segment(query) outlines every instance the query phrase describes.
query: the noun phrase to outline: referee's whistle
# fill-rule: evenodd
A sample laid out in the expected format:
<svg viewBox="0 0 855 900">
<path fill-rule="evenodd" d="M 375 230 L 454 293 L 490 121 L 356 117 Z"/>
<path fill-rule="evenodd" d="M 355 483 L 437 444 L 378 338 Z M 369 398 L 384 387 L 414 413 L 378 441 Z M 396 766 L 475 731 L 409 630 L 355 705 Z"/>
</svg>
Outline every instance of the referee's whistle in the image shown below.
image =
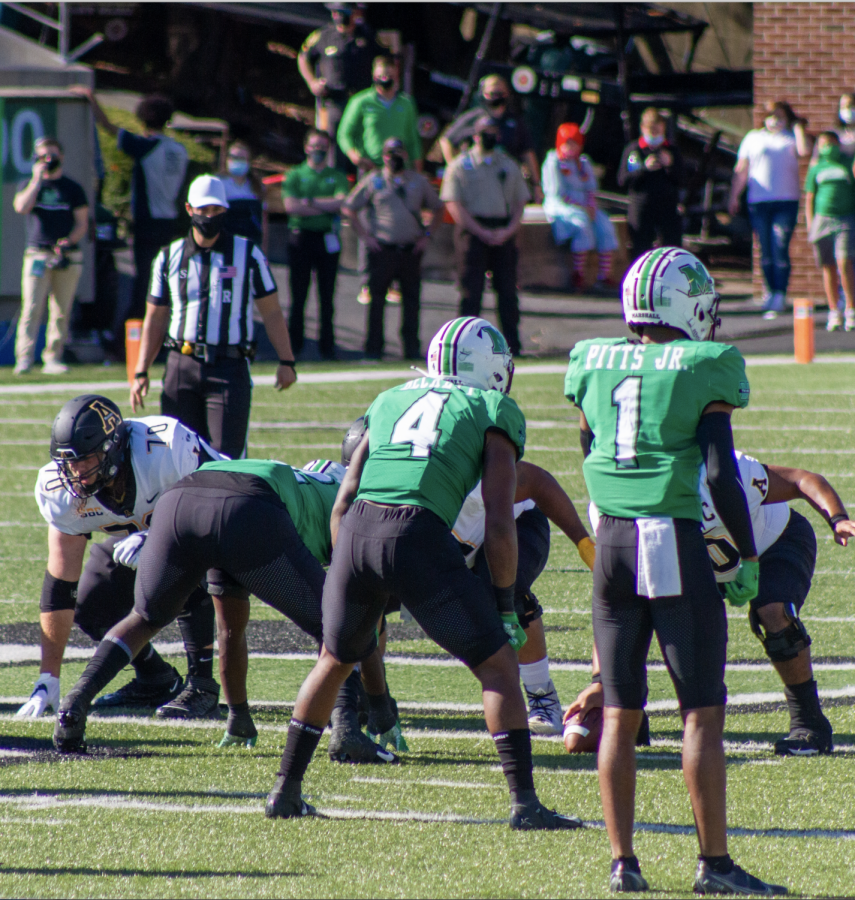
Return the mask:
<svg viewBox="0 0 855 900">
<path fill-rule="evenodd" d="M 189 342 L 185 341 L 182 345 L 181 350 L 182 355 L 193 355 L 194 351 L 193 345 Z"/>
</svg>

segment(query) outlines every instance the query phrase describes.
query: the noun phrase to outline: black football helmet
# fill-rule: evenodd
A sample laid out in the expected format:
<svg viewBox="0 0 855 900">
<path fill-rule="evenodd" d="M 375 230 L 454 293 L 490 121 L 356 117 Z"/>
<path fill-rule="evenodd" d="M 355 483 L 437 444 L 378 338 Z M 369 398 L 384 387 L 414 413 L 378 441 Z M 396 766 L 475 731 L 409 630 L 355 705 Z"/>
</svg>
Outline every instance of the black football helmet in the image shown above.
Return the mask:
<svg viewBox="0 0 855 900">
<path fill-rule="evenodd" d="M 118 406 L 106 397 L 88 393 L 65 403 L 53 422 L 51 433 L 50 456 L 56 461 L 61 482 L 72 495 L 80 499 L 92 496 L 108 484 L 118 473 L 128 441 L 129 433 Z M 69 462 L 81 460 L 94 454 L 101 454 L 101 458 L 93 462 L 93 466 L 85 472 L 74 473 L 69 466 Z M 82 482 L 93 474 L 98 475 L 90 485 Z"/>
<path fill-rule="evenodd" d="M 349 466 L 353 455 L 365 435 L 365 430 L 364 417 L 361 416 L 353 422 L 346 433 L 342 442 L 341 457 L 341 463 L 345 466 Z"/>
</svg>

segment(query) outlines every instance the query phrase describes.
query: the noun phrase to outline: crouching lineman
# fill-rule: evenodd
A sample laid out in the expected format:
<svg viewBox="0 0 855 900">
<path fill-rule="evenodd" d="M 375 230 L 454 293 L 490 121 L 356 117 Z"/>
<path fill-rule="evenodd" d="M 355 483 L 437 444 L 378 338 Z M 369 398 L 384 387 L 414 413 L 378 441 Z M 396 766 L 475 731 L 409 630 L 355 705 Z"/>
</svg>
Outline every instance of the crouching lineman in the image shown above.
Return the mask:
<svg viewBox="0 0 855 900">
<path fill-rule="evenodd" d="M 160 630 L 176 618 L 200 581 L 206 579 L 220 619 L 220 668 L 230 713 L 222 746 L 254 743 L 257 733 L 249 712 L 246 690 L 247 657 L 245 635 L 251 592 L 296 623 L 304 632 L 321 641 L 321 593 L 324 581 L 322 562 L 328 561 L 331 548 L 329 520 L 343 467 L 330 462 L 323 472 L 308 473 L 274 461 L 246 459 L 210 462 L 163 493 L 140 554 L 133 611 L 108 632 L 77 684 L 61 702 L 53 742 L 61 752 L 75 752 L 83 747 L 87 714 L 93 698 L 119 673 Z M 377 762 L 394 761 L 394 756 L 373 745 Z"/>
<path fill-rule="evenodd" d="M 133 608 L 136 560 L 156 502 L 165 490 L 205 462 L 222 456 L 174 418 L 158 416 L 124 420 L 117 405 L 106 397 L 88 393 L 63 405 L 52 426 L 50 452 L 53 461 L 40 470 L 35 489 L 36 503 L 49 526 L 48 539 L 49 556 L 40 601 L 41 671 L 30 699 L 18 710 L 18 717 L 36 717 L 59 706 L 61 664 L 73 622 L 96 643 Z M 206 716 L 216 710 L 220 688 L 213 678 L 214 609 L 205 590 L 195 590 L 178 621 L 188 659 L 188 676 L 183 688 L 180 674 L 147 643 L 134 660 L 135 678 L 117 692 L 98 699 L 96 706 L 159 707 L 157 715 L 164 718 L 189 718 Z M 92 545 L 88 561 L 82 566 L 87 543 L 93 531 L 110 535 L 106 541 Z"/>
<path fill-rule="evenodd" d="M 581 828 L 580 820 L 561 816 L 541 806 L 534 789 L 530 735 L 515 651 L 525 639 L 514 609 L 517 545 L 513 514 L 517 459 L 524 450 L 526 420 L 508 395 L 514 366 L 505 338 L 487 321 L 469 316 L 446 323 L 430 343 L 428 375 L 379 394 L 365 415 L 366 434 L 355 453 L 336 500 L 331 523 L 334 552 L 323 593 L 323 644 L 320 659 L 298 693 L 278 776 L 264 811 L 269 818 L 290 818 L 316 813 L 300 796 L 303 779 L 341 686 L 357 661 L 368 659 L 377 646 L 377 625 L 391 596 L 405 597 L 409 610 L 430 638 L 467 665 L 482 684 L 486 723 L 495 741 L 511 793 L 511 827 L 519 829 Z M 468 569 L 450 530 L 466 496 L 482 478 L 486 520 L 484 546 L 492 577 L 492 591 Z"/>
</svg>

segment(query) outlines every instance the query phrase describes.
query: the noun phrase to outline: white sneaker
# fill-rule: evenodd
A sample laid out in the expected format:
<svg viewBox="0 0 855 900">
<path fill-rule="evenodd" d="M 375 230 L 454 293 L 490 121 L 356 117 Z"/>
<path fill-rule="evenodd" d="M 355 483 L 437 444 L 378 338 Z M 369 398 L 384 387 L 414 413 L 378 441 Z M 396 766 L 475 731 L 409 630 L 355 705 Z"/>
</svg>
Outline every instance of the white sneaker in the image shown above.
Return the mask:
<svg viewBox="0 0 855 900">
<path fill-rule="evenodd" d="M 842 325 L 840 311 L 833 309 L 829 311 L 826 327 L 826 331 L 831 332 L 838 330 Z"/>
<path fill-rule="evenodd" d="M 42 373 L 46 375 L 60 375 L 67 374 L 69 370 L 68 366 L 59 362 L 53 361 L 44 361 L 42 368 Z"/>
<path fill-rule="evenodd" d="M 551 679 L 546 688 L 532 692 L 525 688 L 529 709 L 528 723 L 531 732 L 540 735 L 559 735 L 563 733 L 562 716 L 562 709 L 556 689 Z"/>
<path fill-rule="evenodd" d="M 42 673 L 37 680 L 30 698 L 16 713 L 16 717 L 23 718 L 37 718 L 45 715 L 48 709 L 58 711 L 60 700 L 60 679 L 53 676 L 48 673 Z"/>
<path fill-rule="evenodd" d="M 844 331 L 849 332 L 855 329 L 855 310 L 850 310 L 846 309 L 844 316 Z"/>
<path fill-rule="evenodd" d="M 397 305 L 401 304 L 402 300 L 402 295 L 399 289 L 393 288 L 387 292 L 386 299 L 387 302 L 393 305 Z"/>
<path fill-rule="evenodd" d="M 20 362 L 15 364 L 14 371 L 14 375 L 21 375 L 28 374 L 32 369 L 32 364 L 25 362 Z"/>
<path fill-rule="evenodd" d="M 371 301 L 371 296 L 369 290 L 367 286 L 363 286 L 357 296 L 357 302 L 361 305 L 369 305 Z"/>
<path fill-rule="evenodd" d="M 769 321 L 777 319 L 779 313 L 775 310 L 770 309 L 763 313 L 762 319 Z"/>
</svg>

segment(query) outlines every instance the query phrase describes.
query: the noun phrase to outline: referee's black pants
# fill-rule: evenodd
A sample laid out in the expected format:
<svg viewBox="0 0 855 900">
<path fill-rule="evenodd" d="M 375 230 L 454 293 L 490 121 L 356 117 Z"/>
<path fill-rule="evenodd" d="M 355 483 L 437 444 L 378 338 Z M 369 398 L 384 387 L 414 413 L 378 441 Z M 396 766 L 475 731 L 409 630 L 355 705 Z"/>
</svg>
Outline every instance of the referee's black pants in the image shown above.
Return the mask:
<svg viewBox="0 0 855 900">
<path fill-rule="evenodd" d="M 334 298 L 338 268 L 339 252 L 329 253 L 326 247 L 324 232 L 296 229 L 289 233 L 289 270 L 291 301 L 289 321 L 289 330 L 293 349 L 296 355 L 302 351 L 304 343 L 304 311 L 310 285 L 312 272 L 316 272 L 320 326 L 318 346 L 322 357 L 332 358 L 335 352 L 334 325 Z"/>
<path fill-rule="evenodd" d="M 484 289 L 486 272 L 491 270 L 493 287 L 496 293 L 498 310 L 501 327 L 512 354 L 517 355 L 521 349 L 519 333 L 519 303 L 516 284 L 518 255 L 515 236 L 499 246 L 488 245 L 465 229 L 458 227 L 455 234 L 455 251 L 460 294 L 460 316 L 480 316 Z"/>
<path fill-rule="evenodd" d="M 197 433 L 215 449 L 232 458 L 241 458 L 245 453 L 251 404 L 251 380 L 248 359 L 220 359 L 215 362 L 207 363 L 200 359 L 173 350 L 168 353 L 161 397 L 161 414 L 175 418 Z"/>
<path fill-rule="evenodd" d="M 393 281 L 397 279 L 400 285 L 402 298 L 402 313 L 401 336 L 405 359 L 421 359 L 419 335 L 420 290 L 421 286 L 421 254 L 414 250 L 414 244 L 400 246 L 384 245 L 377 251 L 368 250 L 368 286 L 371 299 L 368 315 L 368 329 L 365 347 L 366 357 L 381 358 L 384 347 L 384 319 L 386 295 Z"/>
</svg>

